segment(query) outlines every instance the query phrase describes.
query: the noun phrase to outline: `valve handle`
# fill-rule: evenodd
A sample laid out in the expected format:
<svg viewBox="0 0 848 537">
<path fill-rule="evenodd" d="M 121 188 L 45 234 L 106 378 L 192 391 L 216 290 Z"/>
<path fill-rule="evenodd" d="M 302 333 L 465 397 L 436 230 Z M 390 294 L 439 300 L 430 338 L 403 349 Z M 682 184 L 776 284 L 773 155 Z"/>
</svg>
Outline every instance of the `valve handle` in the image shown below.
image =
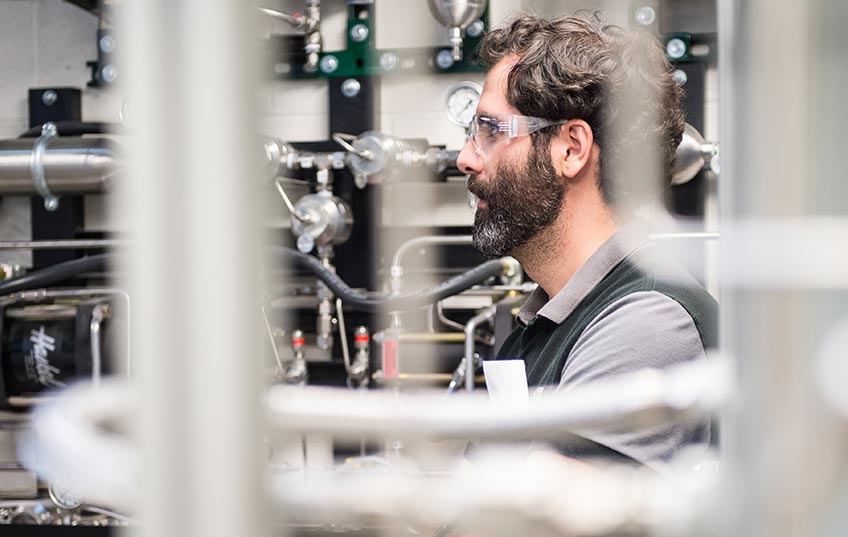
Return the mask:
<svg viewBox="0 0 848 537">
<path fill-rule="evenodd" d="M 373 156 L 371 152 L 367 150 L 361 150 L 354 147 L 350 142 L 355 141 L 356 137 L 352 135 L 343 133 L 333 133 L 332 138 L 333 140 L 344 148 L 349 152 L 367 160 L 371 160 Z"/>
</svg>

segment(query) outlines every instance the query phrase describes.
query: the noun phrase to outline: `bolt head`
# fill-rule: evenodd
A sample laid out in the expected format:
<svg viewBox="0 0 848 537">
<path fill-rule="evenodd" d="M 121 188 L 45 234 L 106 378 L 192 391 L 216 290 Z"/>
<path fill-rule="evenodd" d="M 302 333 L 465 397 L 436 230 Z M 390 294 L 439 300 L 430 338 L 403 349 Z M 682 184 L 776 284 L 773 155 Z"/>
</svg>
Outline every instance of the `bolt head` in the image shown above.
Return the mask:
<svg viewBox="0 0 848 537">
<path fill-rule="evenodd" d="M 485 24 L 481 19 L 477 19 L 468 26 L 466 30 L 466 34 L 470 37 L 474 38 L 478 37 L 482 35 L 485 29 Z"/>
<path fill-rule="evenodd" d="M 674 70 L 673 76 L 678 85 L 683 86 L 688 82 L 688 76 L 686 72 L 680 69 Z"/>
<path fill-rule="evenodd" d="M 686 54 L 687 50 L 686 43 L 685 45 L 684 41 L 678 38 L 672 38 L 667 42 L 666 47 L 666 51 L 668 55 L 671 59 L 680 59 Z"/>
<path fill-rule="evenodd" d="M 54 197 L 44 199 L 44 206 L 47 211 L 55 211 L 59 206 L 59 202 L 58 198 Z"/>
<path fill-rule="evenodd" d="M 380 58 L 380 64 L 381 68 L 385 71 L 390 71 L 396 68 L 399 62 L 399 58 L 397 54 L 391 52 L 387 52 L 382 54 Z"/>
<path fill-rule="evenodd" d="M 320 349 L 324 350 L 328 349 L 331 345 L 332 340 L 332 336 L 324 334 L 318 334 L 316 337 L 316 346 Z"/>
<path fill-rule="evenodd" d="M 356 42 L 360 42 L 365 41 L 370 33 L 368 27 L 363 24 L 356 24 L 351 28 L 350 32 L 350 36 L 352 40 Z"/>
<path fill-rule="evenodd" d="M 441 49 L 437 54 L 435 60 L 437 67 L 443 70 L 446 70 L 453 66 L 455 62 L 452 51 L 447 49 Z"/>
<path fill-rule="evenodd" d="M 315 246 L 315 242 L 311 235 L 306 234 L 302 234 L 297 238 L 296 245 L 298 250 L 302 253 L 307 254 L 311 252 Z"/>
<path fill-rule="evenodd" d="M 359 94 L 361 89 L 361 85 L 359 81 L 355 79 L 351 78 L 345 80 L 342 84 L 341 89 L 341 93 L 346 97 L 350 98 L 354 97 Z"/>
<path fill-rule="evenodd" d="M 47 90 L 42 93 L 41 98 L 44 105 L 51 106 L 57 101 L 58 97 L 57 93 L 53 90 Z"/>
<path fill-rule="evenodd" d="M 359 189 L 363 189 L 367 186 L 368 182 L 368 178 L 366 174 L 362 173 L 358 173 L 354 175 L 354 182 L 355 186 Z"/>
<path fill-rule="evenodd" d="M 641 6 L 635 10 L 634 17 L 637 23 L 643 26 L 649 26 L 653 24 L 656 20 L 657 15 L 655 10 L 653 6 Z"/>
<path fill-rule="evenodd" d="M 114 51 L 116 46 L 116 42 L 114 37 L 110 34 L 104 34 L 97 43 L 99 47 L 102 52 L 108 54 Z"/>
<path fill-rule="evenodd" d="M 115 82 L 118 76 L 118 71 L 116 67 L 112 64 L 108 64 L 101 69 L 101 78 L 104 82 L 111 83 Z"/>
<path fill-rule="evenodd" d="M 334 72 L 338 68 L 339 62 L 335 56 L 331 55 L 326 55 L 320 60 L 319 67 L 322 72 L 328 74 Z"/>
</svg>

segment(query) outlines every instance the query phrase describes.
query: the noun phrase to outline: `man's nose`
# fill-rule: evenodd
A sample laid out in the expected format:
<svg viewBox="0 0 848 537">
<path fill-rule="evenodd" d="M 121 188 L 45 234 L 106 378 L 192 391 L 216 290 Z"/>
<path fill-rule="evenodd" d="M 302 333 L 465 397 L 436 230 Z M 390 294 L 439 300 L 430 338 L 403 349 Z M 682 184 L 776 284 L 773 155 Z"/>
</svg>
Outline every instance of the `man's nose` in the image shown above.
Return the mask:
<svg viewBox="0 0 848 537">
<path fill-rule="evenodd" d="M 470 139 L 468 139 L 459 154 L 457 161 L 457 168 L 463 173 L 470 175 L 476 175 L 482 172 L 483 160 L 477 152 L 473 144 Z"/>
</svg>

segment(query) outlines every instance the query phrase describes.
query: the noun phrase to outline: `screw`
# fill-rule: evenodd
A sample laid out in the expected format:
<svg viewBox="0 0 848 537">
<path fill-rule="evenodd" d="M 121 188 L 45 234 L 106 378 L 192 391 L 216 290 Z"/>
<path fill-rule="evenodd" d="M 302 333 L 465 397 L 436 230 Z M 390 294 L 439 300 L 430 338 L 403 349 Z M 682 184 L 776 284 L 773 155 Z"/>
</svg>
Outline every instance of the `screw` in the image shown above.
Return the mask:
<svg viewBox="0 0 848 537">
<path fill-rule="evenodd" d="M 477 19 L 468 26 L 466 30 L 466 34 L 470 37 L 474 38 L 478 37 L 483 34 L 485 27 L 484 21 Z"/>
<path fill-rule="evenodd" d="M 57 93 L 53 90 L 47 90 L 42 93 L 41 99 L 45 106 L 51 106 L 57 101 L 58 97 Z"/>
<path fill-rule="evenodd" d="M 688 76 L 686 72 L 680 69 L 674 70 L 673 76 L 675 80 L 680 86 L 684 86 L 688 80 Z"/>
<path fill-rule="evenodd" d="M 339 64 L 338 60 L 335 56 L 331 55 L 327 55 L 322 58 L 319 65 L 322 72 L 328 74 L 333 72 L 337 69 Z"/>
<path fill-rule="evenodd" d="M 368 38 L 369 32 L 368 27 L 363 24 L 355 24 L 350 30 L 350 38 L 356 42 L 360 42 L 364 41 Z"/>
<path fill-rule="evenodd" d="M 325 350 L 329 348 L 331 344 L 332 340 L 332 336 L 325 334 L 318 334 L 316 337 L 316 344 L 320 349 Z"/>
<path fill-rule="evenodd" d="M 56 210 L 59 206 L 59 199 L 53 196 L 44 199 L 44 206 L 46 210 L 51 212 Z"/>
<path fill-rule="evenodd" d="M 116 67 L 112 64 L 108 64 L 102 68 L 101 73 L 101 79 L 105 82 L 109 83 L 113 83 L 117 79 L 118 75 L 118 71 Z"/>
<path fill-rule="evenodd" d="M 435 60 L 438 67 L 443 70 L 446 70 L 453 66 L 455 62 L 453 55 L 451 51 L 446 49 L 441 49 L 437 54 Z"/>
<path fill-rule="evenodd" d="M 315 242 L 313 237 L 305 232 L 297 238 L 296 243 L 297 249 L 302 253 L 307 254 L 313 250 L 315 246 Z"/>
<path fill-rule="evenodd" d="M 104 34 L 100 39 L 98 43 L 100 50 L 104 53 L 108 54 L 114 51 L 116 46 L 116 42 L 114 38 L 111 34 Z"/>
<path fill-rule="evenodd" d="M 382 54 L 380 58 L 380 64 L 381 68 L 385 71 L 390 71 L 396 68 L 399 62 L 399 58 L 397 54 L 391 52 L 387 52 Z"/>
<path fill-rule="evenodd" d="M 641 6 L 635 10 L 634 16 L 637 23 L 643 26 L 649 26 L 655 22 L 656 18 L 656 13 L 655 9 L 651 6 Z"/>
<path fill-rule="evenodd" d="M 685 45 L 684 41 L 678 38 L 673 38 L 668 41 L 666 45 L 666 49 L 668 56 L 672 59 L 680 59 L 686 54 L 687 50 L 686 43 Z"/>
<path fill-rule="evenodd" d="M 350 98 L 354 97 L 360 93 L 361 86 L 358 80 L 351 78 L 344 80 L 341 86 L 341 93 L 346 97 Z"/>
</svg>

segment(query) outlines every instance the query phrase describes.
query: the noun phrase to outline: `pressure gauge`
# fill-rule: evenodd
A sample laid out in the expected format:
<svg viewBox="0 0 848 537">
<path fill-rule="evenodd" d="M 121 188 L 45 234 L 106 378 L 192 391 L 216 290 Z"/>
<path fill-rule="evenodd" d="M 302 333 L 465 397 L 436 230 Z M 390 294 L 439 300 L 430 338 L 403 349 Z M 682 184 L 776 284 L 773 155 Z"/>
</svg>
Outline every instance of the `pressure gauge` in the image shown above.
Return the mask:
<svg viewBox="0 0 848 537">
<path fill-rule="evenodd" d="M 76 509 L 82 505 L 83 501 L 72 487 L 65 483 L 59 481 L 55 481 L 49 484 L 48 492 L 51 499 L 58 507 L 70 510 Z"/>
<path fill-rule="evenodd" d="M 446 101 L 446 113 L 448 117 L 453 123 L 466 128 L 470 126 L 473 117 L 476 111 L 481 95 L 482 89 L 478 84 L 468 81 L 463 81 L 451 87 L 448 91 Z"/>
</svg>

